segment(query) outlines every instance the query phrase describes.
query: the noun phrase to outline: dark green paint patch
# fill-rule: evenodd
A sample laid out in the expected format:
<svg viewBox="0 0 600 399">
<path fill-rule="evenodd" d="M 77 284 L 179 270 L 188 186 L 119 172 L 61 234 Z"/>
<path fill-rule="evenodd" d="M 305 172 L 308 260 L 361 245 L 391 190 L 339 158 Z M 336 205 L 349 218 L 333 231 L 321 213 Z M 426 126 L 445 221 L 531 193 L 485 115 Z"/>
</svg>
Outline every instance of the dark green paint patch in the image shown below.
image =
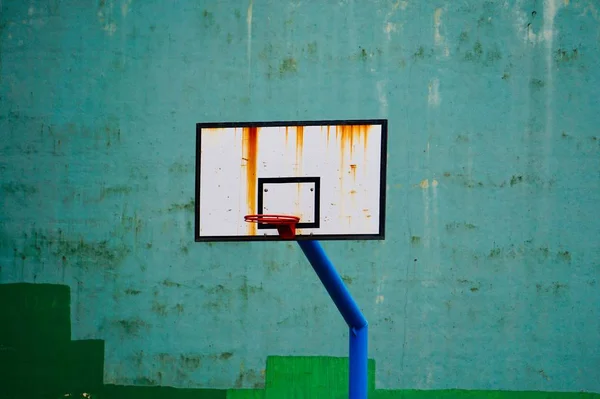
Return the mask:
<svg viewBox="0 0 600 399">
<path fill-rule="evenodd" d="M 315 41 L 312 42 L 307 44 L 306 50 L 309 55 L 316 55 L 317 53 L 317 42 Z"/>
<path fill-rule="evenodd" d="M 140 294 L 141 292 L 141 291 L 133 289 L 126 289 L 125 292 L 125 294 L 135 296 Z"/>
<path fill-rule="evenodd" d="M 417 236 L 411 236 L 410 241 L 411 239 L 411 244 L 415 246 L 420 244 L 421 242 L 421 237 Z"/>
<path fill-rule="evenodd" d="M 486 53 L 486 64 L 491 64 L 498 61 L 502 59 L 502 54 L 499 50 L 495 49 L 491 50 Z"/>
<path fill-rule="evenodd" d="M 413 55 L 413 58 L 416 59 L 423 59 L 425 54 L 425 50 L 423 46 L 420 46 L 415 52 Z"/>
<path fill-rule="evenodd" d="M 459 42 L 463 43 L 468 41 L 469 39 L 469 35 L 467 31 L 462 31 L 459 36 Z"/>
<path fill-rule="evenodd" d="M 413 61 L 421 61 L 427 58 L 431 58 L 433 54 L 433 48 L 428 51 L 423 46 L 419 46 L 412 56 Z"/>
<path fill-rule="evenodd" d="M 478 227 L 471 223 L 461 222 L 455 222 L 451 223 L 445 225 L 446 230 L 450 232 L 461 231 L 459 230 L 465 231 L 478 229 L 476 228 Z"/>
<path fill-rule="evenodd" d="M 18 182 L 11 182 L 7 183 L 3 183 L 1 186 L 1 189 L 4 194 L 11 195 L 15 195 L 19 194 L 30 195 L 37 193 L 38 191 L 37 187 L 36 187 Z"/>
<path fill-rule="evenodd" d="M 477 24 L 477 25 L 479 28 L 488 27 L 492 25 L 492 18 L 486 15 L 483 15 L 478 19 Z"/>
<path fill-rule="evenodd" d="M 502 252 L 501 248 L 494 248 L 490 250 L 488 257 L 491 258 L 496 258 L 500 256 Z"/>
<path fill-rule="evenodd" d="M 215 20 L 213 13 L 205 9 L 204 11 L 203 9 L 202 15 L 205 28 L 206 27 L 214 26 Z"/>
<path fill-rule="evenodd" d="M 218 285 L 211 287 L 207 288 L 205 291 L 210 294 L 218 294 L 231 291 L 229 289 L 225 288 L 226 287 L 218 283 Z"/>
<path fill-rule="evenodd" d="M 216 389 L 200 389 L 178 388 L 159 386 L 133 386 L 105 385 L 101 392 L 96 395 L 92 395 L 91 399 L 227 399 L 227 391 Z M 143 377 L 138 380 L 139 382 L 154 383 L 153 379 Z"/>
<path fill-rule="evenodd" d="M 283 59 L 279 67 L 279 71 L 280 75 L 284 75 L 293 73 L 297 72 L 298 68 L 298 67 L 297 63 L 295 59 L 291 57 L 290 57 Z"/>
<path fill-rule="evenodd" d="M 238 289 L 239 291 L 245 299 L 249 299 L 249 295 L 264 291 L 264 289 L 262 286 L 262 282 L 260 286 L 257 286 L 249 285 L 245 279 L 244 282 L 240 288 Z"/>
<path fill-rule="evenodd" d="M 142 320 L 138 318 L 134 318 L 130 319 L 124 319 L 115 321 L 114 324 L 121 328 L 127 335 L 139 335 L 141 332 L 149 327 L 147 323 Z"/>
<path fill-rule="evenodd" d="M 227 360 L 233 356 L 233 353 L 231 352 L 224 352 L 219 355 L 219 359 L 226 360 Z"/>
<path fill-rule="evenodd" d="M 465 187 L 470 189 L 475 188 L 480 188 L 484 187 L 483 182 L 472 179 L 471 177 L 461 173 L 453 174 L 449 172 L 444 172 L 443 177 L 450 178 Z"/>
<path fill-rule="evenodd" d="M 571 258 L 571 253 L 568 251 L 559 251 L 557 254 L 559 260 L 566 262 L 571 262 L 572 256 Z"/>
<path fill-rule="evenodd" d="M 104 187 L 102 188 L 101 193 L 101 197 L 116 195 L 120 195 L 129 194 L 132 190 L 132 188 L 128 186 L 122 185 L 116 185 L 118 186 Z"/>
<path fill-rule="evenodd" d="M 485 66 L 488 66 L 494 64 L 503 58 L 501 53 L 497 46 L 493 48 L 486 51 L 480 41 L 476 41 L 471 49 L 465 52 L 463 56 L 463 59 L 468 62 L 477 63 L 481 63 Z"/>
<path fill-rule="evenodd" d="M 151 308 L 152 312 L 153 312 L 160 316 L 166 316 L 168 312 L 167 311 L 167 306 L 164 304 L 154 301 Z"/>
<path fill-rule="evenodd" d="M 479 288 L 477 287 L 472 287 L 471 286 L 470 291 L 474 293 L 479 291 Z"/>
<path fill-rule="evenodd" d="M 510 180 L 510 185 L 511 187 L 516 185 L 522 182 L 523 182 L 523 176 L 519 175 L 513 175 Z"/>
<path fill-rule="evenodd" d="M 168 279 L 166 279 L 162 281 L 161 284 L 167 287 L 177 287 L 177 288 L 182 286 L 182 284 L 175 282 L 172 281 Z"/>
<path fill-rule="evenodd" d="M 201 363 L 201 357 L 199 356 L 183 355 L 180 356 L 180 361 L 183 366 L 184 367 L 189 370 L 194 370 L 200 367 Z"/>
<path fill-rule="evenodd" d="M 536 290 L 538 294 L 551 293 L 555 295 L 561 295 L 567 288 L 568 290 L 568 285 L 564 283 L 556 282 L 554 282 L 549 285 L 537 284 L 536 285 Z"/>
<path fill-rule="evenodd" d="M 189 202 L 182 204 L 172 204 L 168 209 L 169 212 L 183 211 L 187 211 L 192 212 L 195 210 L 195 202 L 194 198 L 191 198 Z"/>
<path fill-rule="evenodd" d="M 545 87 L 545 83 L 543 80 L 539 79 L 532 78 L 530 81 L 530 87 L 535 90 L 539 90 Z"/>
<path fill-rule="evenodd" d="M 554 53 L 554 58 L 557 63 L 567 63 L 575 61 L 579 58 L 580 54 L 578 49 L 576 48 L 570 50 L 560 49 L 556 50 L 555 55 Z"/>
<path fill-rule="evenodd" d="M 366 50 L 367 49 L 361 48 L 360 49 L 358 54 L 358 58 L 363 61 L 365 61 L 367 60 L 369 56 Z"/>
<path fill-rule="evenodd" d="M 54 345 L 66 346 L 71 340 L 70 317 L 70 288 L 64 285 L 18 283 L 16 284 L 0 284 L 0 291 L 0 330 L 0 344 L 7 347 L 27 350 L 33 347 L 40 349 Z"/>
<path fill-rule="evenodd" d="M 103 387 L 105 345 L 103 340 L 82 340 L 80 341 L 72 341 L 70 346 L 69 357 L 70 377 L 69 382 L 70 388 L 69 392 L 94 392 L 99 390 Z"/>
<path fill-rule="evenodd" d="M 465 279 L 457 279 L 456 281 L 461 284 L 473 284 L 473 282 L 469 280 Z"/>
<path fill-rule="evenodd" d="M 0 375 L 2 375 L 2 397 L 14 398 L 39 397 L 43 395 L 63 396 L 66 392 L 97 392 L 102 388 L 104 363 L 104 342 L 99 340 L 71 341 L 70 310 L 70 291 L 67 285 L 17 283 L 0 285 L 0 341 Z"/>
<path fill-rule="evenodd" d="M 353 280 L 350 276 L 344 275 L 342 277 L 343 282 L 348 285 L 352 284 Z"/>
<path fill-rule="evenodd" d="M 456 141 L 459 142 L 464 143 L 468 143 L 470 141 L 468 135 L 464 134 L 460 134 L 456 137 Z"/>
<path fill-rule="evenodd" d="M 169 172 L 171 173 L 178 174 L 183 174 L 187 173 L 192 169 L 192 165 L 178 162 L 174 162 L 169 168 Z M 228 42 L 230 42 L 229 39 Z"/>
<path fill-rule="evenodd" d="M 467 61 L 473 62 L 478 61 L 480 60 L 483 54 L 483 48 L 482 44 L 478 41 L 474 44 L 472 50 L 466 52 L 463 58 Z"/>
<path fill-rule="evenodd" d="M 159 386 L 159 382 L 156 380 L 151 378 L 145 377 L 138 377 L 134 379 L 134 383 L 135 385 L 148 386 Z"/>
</svg>

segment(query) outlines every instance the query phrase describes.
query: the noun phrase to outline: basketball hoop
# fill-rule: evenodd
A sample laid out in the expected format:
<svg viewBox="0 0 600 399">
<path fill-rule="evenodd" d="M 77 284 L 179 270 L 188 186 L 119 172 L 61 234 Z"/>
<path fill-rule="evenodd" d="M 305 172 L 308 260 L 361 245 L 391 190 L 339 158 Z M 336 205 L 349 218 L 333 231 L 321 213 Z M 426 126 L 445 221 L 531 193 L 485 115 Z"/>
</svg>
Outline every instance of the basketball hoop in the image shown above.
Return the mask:
<svg viewBox="0 0 600 399">
<path fill-rule="evenodd" d="M 256 214 L 254 215 L 247 215 L 243 218 L 246 222 L 264 224 L 273 225 L 277 228 L 280 238 L 285 239 L 293 239 L 295 236 L 295 232 L 296 224 L 300 221 L 299 217 L 291 215 L 263 214 Z"/>
</svg>

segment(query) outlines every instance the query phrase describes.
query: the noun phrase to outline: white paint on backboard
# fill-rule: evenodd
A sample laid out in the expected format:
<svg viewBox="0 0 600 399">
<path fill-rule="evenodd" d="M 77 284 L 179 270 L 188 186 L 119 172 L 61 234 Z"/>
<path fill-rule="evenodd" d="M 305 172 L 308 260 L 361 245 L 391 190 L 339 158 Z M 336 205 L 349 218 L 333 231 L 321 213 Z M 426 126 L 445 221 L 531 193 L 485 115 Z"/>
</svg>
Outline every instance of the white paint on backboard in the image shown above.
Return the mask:
<svg viewBox="0 0 600 399">
<path fill-rule="evenodd" d="M 289 214 L 300 217 L 300 220 L 304 223 L 315 223 L 315 191 L 316 187 L 315 183 L 309 182 L 304 183 L 265 183 L 263 186 L 263 214 Z"/>
<path fill-rule="evenodd" d="M 258 178 L 320 177 L 320 228 L 299 228 L 296 235 L 335 236 L 368 235 L 379 235 L 381 218 L 380 200 L 382 180 L 382 151 L 385 138 L 384 123 L 365 125 L 297 126 L 271 126 L 254 128 L 242 127 L 203 127 L 199 130 L 201 147 L 197 222 L 199 229 L 197 240 L 204 237 L 235 238 L 268 235 L 277 235 L 277 231 L 270 229 L 257 229 L 255 225 L 244 222 L 244 215 L 257 213 Z M 265 184 L 263 192 L 263 213 L 289 213 L 301 217 L 301 222 L 313 222 L 314 208 L 314 183 Z"/>
</svg>

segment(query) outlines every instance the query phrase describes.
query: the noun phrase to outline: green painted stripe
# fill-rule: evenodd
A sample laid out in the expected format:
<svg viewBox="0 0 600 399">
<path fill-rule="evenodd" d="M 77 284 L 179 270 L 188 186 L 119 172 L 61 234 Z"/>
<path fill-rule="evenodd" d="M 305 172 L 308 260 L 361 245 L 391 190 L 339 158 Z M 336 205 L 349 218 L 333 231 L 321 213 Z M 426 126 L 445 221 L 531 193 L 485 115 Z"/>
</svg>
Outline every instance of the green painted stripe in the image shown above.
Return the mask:
<svg viewBox="0 0 600 399">
<path fill-rule="evenodd" d="M 226 399 L 227 395 L 227 390 L 209 389 L 183 389 L 168 387 L 146 387 L 132 386 L 106 385 L 101 393 L 93 395 L 91 399 Z"/>
<path fill-rule="evenodd" d="M 600 394 L 590 393 L 564 392 L 547 392 L 525 391 L 494 391 L 472 390 L 432 390 L 428 391 L 420 390 L 376 390 L 368 397 L 371 399 L 473 399 L 477 398 L 494 399 L 600 399 Z"/>
<path fill-rule="evenodd" d="M 348 358 L 313 356 L 315 357 L 293 357 L 269 356 L 267 360 L 266 377 L 266 399 L 284 398 L 288 397 L 301 398 L 315 398 L 323 396 L 329 398 L 348 397 Z M 374 360 L 369 360 L 368 366 L 369 374 L 368 379 L 370 392 L 374 390 L 375 372 L 375 364 Z"/>
<path fill-rule="evenodd" d="M 245 389 L 233 390 L 227 390 L 227 399 L 264 399 L 266 394 L 266 390 L 252 389 Z"/>
</svg>

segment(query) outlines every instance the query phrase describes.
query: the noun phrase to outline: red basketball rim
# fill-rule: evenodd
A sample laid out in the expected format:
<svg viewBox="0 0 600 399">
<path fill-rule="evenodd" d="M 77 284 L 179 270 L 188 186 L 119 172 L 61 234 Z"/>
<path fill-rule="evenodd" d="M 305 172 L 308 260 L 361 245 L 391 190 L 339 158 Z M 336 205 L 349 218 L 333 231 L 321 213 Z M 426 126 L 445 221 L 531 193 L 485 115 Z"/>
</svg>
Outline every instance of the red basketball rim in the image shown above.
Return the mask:
<svg viewBox="0 0 600 399">
<path fill-rule="evenodd" d="M 246 215 L 243 219 L 247 222 L 251 222 L 265 224 L 278 225 L 276 224 L 294 225 L 298 223 L 300 219 L 299 217 L 291 215 L 273 214 L 256 214 L 252 215 Z"/>
</svg>

